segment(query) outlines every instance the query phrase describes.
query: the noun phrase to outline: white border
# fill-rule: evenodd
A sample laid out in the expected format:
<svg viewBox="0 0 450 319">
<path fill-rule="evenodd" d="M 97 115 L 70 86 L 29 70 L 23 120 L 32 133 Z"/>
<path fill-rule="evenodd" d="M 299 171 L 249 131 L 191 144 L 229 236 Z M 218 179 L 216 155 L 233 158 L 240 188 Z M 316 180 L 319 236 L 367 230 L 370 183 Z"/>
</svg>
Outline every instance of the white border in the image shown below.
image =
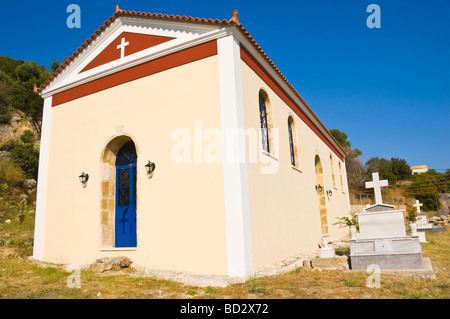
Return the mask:
<svg viewBox="0 0 450 319">
<path fill-rule="evenodd" d="M 44 239 L 45 221 L 47 198 L 47 179 L 49 155 L 50 135 L 52 104 L 52 96 L 44 100 L 40 147 L 39 162 L 39 169 L 37 185 L 36 210 L 35 217 L 35 230 L 34 239 L 33 258 L 40 261 L 43 261 Z"/>
<path fill-rule="evenodd" d="M 236 130 L 237 144 L 229 143 L 223 133 L 222 143 L 225 210 L 228 277 L 242 277 L 251 275 L 253 271 L 253 259 L 250 214 L 248 176 L 246 158 L 246 145 L 245 136 L 238 133 L 245 130 L 241 67 L 240 48 L 239 43 L 232 34 L 218 40 L 218 49 L 220 104 L 222 132 L 230 130 Z M 236 159 L 231 161 L 228 159 Z"/>
</svg>

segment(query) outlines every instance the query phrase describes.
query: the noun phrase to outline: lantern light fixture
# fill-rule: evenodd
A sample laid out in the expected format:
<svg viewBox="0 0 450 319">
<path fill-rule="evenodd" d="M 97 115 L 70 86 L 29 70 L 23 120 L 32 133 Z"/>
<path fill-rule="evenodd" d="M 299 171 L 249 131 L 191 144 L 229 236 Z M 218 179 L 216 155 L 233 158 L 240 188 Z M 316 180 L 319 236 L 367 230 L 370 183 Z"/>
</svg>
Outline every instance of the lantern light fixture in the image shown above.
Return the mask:
<svg viewBox="0 0 450 319">
<path fill-rule="evenodd" d="M 316 192 L 317 190 L 319 193 L 322 192 L 323 188 L 320 184 L 319 184 L 315 185 Z"/>
<path fill-rule="evenodd" d="M 89 174 L 87 174 L 83 172 L 82 173 L 79 177 L 79 179 L 84 189 L 86 187 L 88 179 L 89 179 Z"/>
<path fill-rule="evenodd" d="M 330 189 L 326 191 L 327 194 L 330 198 L 332 195 L 333 194 L 331 189 Z"/>
<path fill-rule="evenodd" d="M 147 176 L 149 179 L 152 178 L 154 171 L 156 167 L 155 163 L 154 163 L 149 160 L 147 164 L 146 163 L 145 167 L 147 174 Z"/>
</svg>

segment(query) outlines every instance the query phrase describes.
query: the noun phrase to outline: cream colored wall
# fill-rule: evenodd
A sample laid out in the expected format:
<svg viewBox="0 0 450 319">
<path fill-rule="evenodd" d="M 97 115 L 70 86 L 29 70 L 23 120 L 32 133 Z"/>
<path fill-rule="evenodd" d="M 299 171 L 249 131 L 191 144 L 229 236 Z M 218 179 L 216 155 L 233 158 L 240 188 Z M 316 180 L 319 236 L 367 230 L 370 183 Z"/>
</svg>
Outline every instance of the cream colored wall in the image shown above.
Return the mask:
<svg viewBox="0 0 450 319">
<path fill-rule="evenodd" d="M 206 274 L 227 275 L 227 268 L 222 164 L 218 163 L 210 164 L 175 164 L 171 157 L 172 147 L 179 142 L 171 139 L 172 131 L 177 128 L 187 128 L 192 134 L 195 120 L 202 120 L 203 129 L 220 127 L 220 115 L 217 55 L 115 87 L 60 105 L 52 109 L 47 206 L 45 228 L 44 260 L 53 262 L 75 264 L 88 264 L 101 257 L 124 255 L 132 258 L 137 264 L 154 269 L 179 270 Z M 130 136 L 136 144 L 138 153 L 137 172 L 137 249 L 130 251 L 101 251 L 101 231 L 100 212 L 102 169 L 101 160 L 102 152 L 111 139 L 122 134 Z M 153 179 L 147 178 L 144 166 L 149 159 L 157 164 Z M 82 188 L 78 178 L 82 171 L 90 174 L 87 188 Z"/>
<path fill-rule="evenodd" d="M 324 176 L 325 190 L 332 189 L 333 193 L 332 197 L 326 199 L 328 218 L 328 224 L 331 238 L 340 238 L 348 233 L 348 229 L 340 229 L 332 224 L 336 221 L 336 217 L 348 214 L 348 203 L 347 190 L 344 175 L 344 189 L 339 185 L 338 158 L 333 152 L 334 167 L 337 184 L 336 188 L 332 188 L 332 178 L 329 158 L 331 151 L 326 145 L 259 77 L 245 62 L 241 61 L 242 71 L 246 129 L 260 128 L 259 106 L 258 93 L 262 87 L 269 96 L 273 114 L 274 128 L 279 128 L 279 135 L 278 152 L 274 152 L 274 159 L 257 150 L 263 161 L 272 161 L 268 164 L 259 162 L 248 165 L 251 223 L 254 267 L 255 271 L 263 267 L 298 253 L 316 252 L 321 236 L 321 231 L 318 198 L 314 187 L 316 183 L 314 155 L 319 154 L 323 168 Z M 293 117 L 296 128 L 298 148 L 299 165 L 300 171 L 291 168 L 287 120 L 289 115 Z M 268 165 L 279 166 L 275 174 L 260 174 Z M 343 171 L 345 166 L 342 162 Z"/>
</svg>

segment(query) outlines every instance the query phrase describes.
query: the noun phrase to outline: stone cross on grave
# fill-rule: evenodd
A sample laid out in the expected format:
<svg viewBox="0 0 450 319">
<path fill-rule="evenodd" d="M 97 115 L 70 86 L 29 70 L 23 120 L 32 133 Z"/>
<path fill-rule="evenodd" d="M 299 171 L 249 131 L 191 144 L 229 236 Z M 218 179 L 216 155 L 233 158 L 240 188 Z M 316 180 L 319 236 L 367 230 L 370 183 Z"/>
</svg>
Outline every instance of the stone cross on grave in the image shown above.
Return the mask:
<svg viewBox="0 0 450 319">
<path fill-rule="evenodd" d="M 118 47 L 116 48 L 121 50 L 121 59 L 124 58 L 125 54 L 125 47 L 129 45 L 129 42 L 125 42 L 125 38 L 122 38 L 121 40 L 121 44 L 117 46 Z"/>
<path fill-rule="evenodd" d="M 377 204 L 382 204 L 382 198 L 381 187 L 388 186 L 388 181 L 386 180 L 379 180 L 379 175 L 377 171 L 376 173 L 372 173 L 373 181 L 365 183 L 366 188 L 374 188 L 375 198 L 376 205 Z"/>
<path fill-rule="evenodd" d="M 424 205 L 418 201 L 420 200 L 416 200 L 416 204 L 412 205 L 415 207 L 416 207 L 418 215 L 419 214 L 421 213 L 420 207 Z"/>
</svg>

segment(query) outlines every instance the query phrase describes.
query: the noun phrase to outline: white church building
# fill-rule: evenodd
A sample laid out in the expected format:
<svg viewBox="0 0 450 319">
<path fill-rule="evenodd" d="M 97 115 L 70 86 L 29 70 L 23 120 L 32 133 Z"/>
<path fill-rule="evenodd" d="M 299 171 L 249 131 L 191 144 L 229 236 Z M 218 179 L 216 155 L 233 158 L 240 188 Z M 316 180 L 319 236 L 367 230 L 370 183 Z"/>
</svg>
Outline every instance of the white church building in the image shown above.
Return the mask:
<svg viewBox="0 0 450 319">
<path fill-rule="evenodd" d="M 43 97 L 44 103 L 35 229 L 34 259 L 53 263 L 87 265 L 102 257 L 127 256 L 137 264 L 150 269 L 185 271 L 199 274 L 235 277 L 248 276 L 267 266 L 296 254 L 316 251 L 323 235 L 330 240 L 346 237 L 348 230 L 333 225 L 337 217 L 348 216 L 350 207 L 345 169 L 345 152 L 308 105 L 239 22 L 237 10 L 230 20 L 217 20 L 127 11 L 117 8 L 116 12 L 35 91 Z"/>
</svg>

